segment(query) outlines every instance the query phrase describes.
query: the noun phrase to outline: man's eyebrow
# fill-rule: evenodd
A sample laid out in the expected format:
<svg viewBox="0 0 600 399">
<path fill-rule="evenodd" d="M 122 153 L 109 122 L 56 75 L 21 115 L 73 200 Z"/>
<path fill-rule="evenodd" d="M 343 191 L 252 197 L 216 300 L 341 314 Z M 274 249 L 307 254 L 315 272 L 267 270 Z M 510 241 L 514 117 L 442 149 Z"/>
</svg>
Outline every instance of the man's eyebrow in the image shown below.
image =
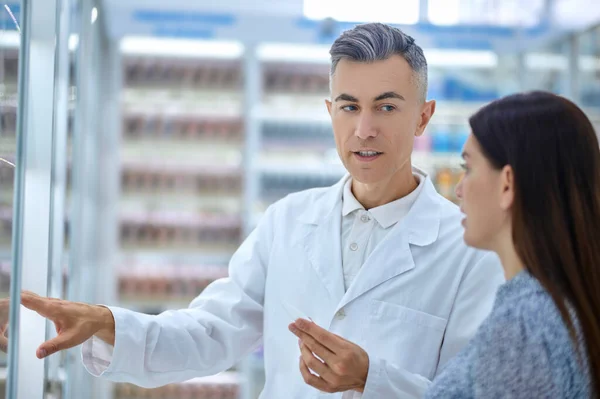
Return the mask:
<svg viewBox="0 0 600 399">
<path fill-rule="evenodd" d="M 336 97 L 335 101 L 337 102 L 339 101 L 358 102 L 358 99 L 355 97 L 348 94 L 343 93 Z"/>
<path fill-rule="evenodd" d="M 405 98 L 401 95 L 395 92 L 391 91 L 390 92 L 386 92 L 381 94 L 374 99 L 374 101 L 380 101 L 386 99 L 391 99 L 393 98 L 405 101 Z"/>
<path fill-rule="evenodd" d="M 376 97 L 375 97 L 374 101 L 380 101 L 385 99 L 389 99 L 393 98 L 405 101 L 405 98 L 401 95 L 395 92 L 391 91 L 390 92 L 386 92 L 381 94 Z M 338 102 L 338 101 L 359 102 L 357 98 L 351 95 L 344 93 L 336 97 L 335 101 Z"/>
</svg>

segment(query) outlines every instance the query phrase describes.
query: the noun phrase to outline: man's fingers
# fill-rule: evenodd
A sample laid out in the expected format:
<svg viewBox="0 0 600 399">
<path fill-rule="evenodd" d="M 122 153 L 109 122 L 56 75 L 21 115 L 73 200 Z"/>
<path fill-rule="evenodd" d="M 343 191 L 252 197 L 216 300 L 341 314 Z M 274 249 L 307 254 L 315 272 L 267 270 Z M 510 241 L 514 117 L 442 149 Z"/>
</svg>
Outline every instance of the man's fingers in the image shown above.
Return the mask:
<svg viewBox="0 0 600 399">
<path fill-rule="evenodd" d="M 21 300 L 25 299 L 30 301 L 34 301 L 40 299 L 42 299 L 42 297 L 35 293 L 31 291 L 26 290 L 22 290 L 24 291 L 21 291 Z"/>
<path fill-rule="evenodd" d="M 335 354 L 342 350 L 345 342 L 344 339 L 322 328 L 315 323 L 300 319 L 292 324 L 292 326 L 307 334 L 327 349 Z M 292 328 L 289 329 L 295 333 Z"/>
<path fill-rule="evenodd" d="M 298 335 L 303 345 L 307 346 L 309 349 L 326 363 L 329 364 L 335 361 L 335 354 L 315 340 L 312 336 L 302 332 Z"/>
<path fill-rule="evenodd" d="M 39 359 L 42 359 L 51 355 L 57 352 L 71 348 L 80 344 L 75 332 L 67 332 L 62 334 L 61 334 L 54 338 L 43 343 L 37 350 L 36 354 Z"/>
<path fill-rule="evenodd" d="M 317 358 L 314 355 L 307 346 L 302 345 L 300 349 L 301 349 L 301 354 L 305 364 L 308 366 L 309 370 L 311 370 L 320 376 L 322 379 L 327 380 L 327 375 L 332 373 L 330 369 L 329 369 L 327 365 Z"/>
<path fill-rule="evenodd" d="M 23 291 L 21 295 L 21 304 L 27 308 L 36 312 L 45 317 L 49 317 L 51 310 L 51 304 L 49 300 L 29 291 Z"/>
<path fill-rule="evenodd" d="M 333 392 L 327 383 L 322 379 L 318 377 L 311 373 L 302 356 L 299 359 L 300 366 L 300 370 L 305 383 L 321 391 L 331 393 Z"/>
</svg>

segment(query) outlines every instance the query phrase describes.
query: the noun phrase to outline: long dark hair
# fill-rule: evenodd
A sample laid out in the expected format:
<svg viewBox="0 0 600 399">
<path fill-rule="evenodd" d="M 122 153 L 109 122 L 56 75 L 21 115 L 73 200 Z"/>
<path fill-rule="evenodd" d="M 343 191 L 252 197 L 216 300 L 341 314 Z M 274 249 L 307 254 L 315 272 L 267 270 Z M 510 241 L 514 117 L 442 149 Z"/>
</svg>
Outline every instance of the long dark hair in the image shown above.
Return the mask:
<svg viewBox="0 0 600 399">
<path fill-rule="evenodd" d="M 582 110 L 569 100 L 550 93 L 536 91 L 505 97 L 486 106 L 469 119 L 473 134 L 493 167 L 499 169 L 509 164 L 514 172 L 515 197 L 512 210 L 513 238 L 517 253 L 529 271 L 551 295 L 567 326 L 579 354 L 586 354 L 593 392 L 600 396 L 600 145 L 593 126 Z M 578 330 L 583 334 L 585 352 L 582 351 L 577 339 Z M 570 316 L 569 307 L 576 313 L 578 329 Z"/>
</svg>

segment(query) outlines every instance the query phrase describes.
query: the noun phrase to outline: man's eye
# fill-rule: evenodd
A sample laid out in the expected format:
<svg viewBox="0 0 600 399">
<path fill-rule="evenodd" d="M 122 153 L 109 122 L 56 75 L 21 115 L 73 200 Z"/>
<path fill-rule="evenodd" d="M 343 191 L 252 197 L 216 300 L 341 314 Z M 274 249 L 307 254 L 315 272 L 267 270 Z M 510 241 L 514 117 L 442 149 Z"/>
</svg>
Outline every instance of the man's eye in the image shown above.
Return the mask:
<svg viewBox="0 0 600 399">
<path fill-rule="evenodd" d="M 357 110 L 357 107 L 354 105 L 345 105 L 347 106 L 342 106 L 341 109 L 345 111 L 352 112 Z"/>
<path fill-rule="evenodd" d="M 391 105 L 385 105 L 381 107 L 381 110 L 385 112 L 391 112 L 395 110 L 395 107 Z"/>
</svg>

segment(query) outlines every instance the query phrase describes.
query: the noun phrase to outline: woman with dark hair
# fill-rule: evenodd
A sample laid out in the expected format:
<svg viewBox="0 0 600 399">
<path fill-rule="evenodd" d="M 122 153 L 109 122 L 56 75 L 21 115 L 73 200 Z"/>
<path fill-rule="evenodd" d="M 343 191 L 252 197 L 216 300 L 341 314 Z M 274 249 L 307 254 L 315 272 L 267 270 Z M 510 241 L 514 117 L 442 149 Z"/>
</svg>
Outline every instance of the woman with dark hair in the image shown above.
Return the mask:
<svg viewBox="0 0 600 399">
<path fill-rule="evenodd" d="M 531 92 L 505 97 L 484 107 L 469 119 L 472 132 L 464 148 L 465 176 L 456 189 L 464 215 L 465 239 L 467 245 L 496 252 L 501 259 L 507 281 L 498 291 L 493 310 L 469 345 L 441 372 L 428 391 L 427 398 L 587 398 L 600 396 L 600 151 L 598 139 L 588 118 L 576 105 L 564 98 L 546 92 Z"/>
</svg>

